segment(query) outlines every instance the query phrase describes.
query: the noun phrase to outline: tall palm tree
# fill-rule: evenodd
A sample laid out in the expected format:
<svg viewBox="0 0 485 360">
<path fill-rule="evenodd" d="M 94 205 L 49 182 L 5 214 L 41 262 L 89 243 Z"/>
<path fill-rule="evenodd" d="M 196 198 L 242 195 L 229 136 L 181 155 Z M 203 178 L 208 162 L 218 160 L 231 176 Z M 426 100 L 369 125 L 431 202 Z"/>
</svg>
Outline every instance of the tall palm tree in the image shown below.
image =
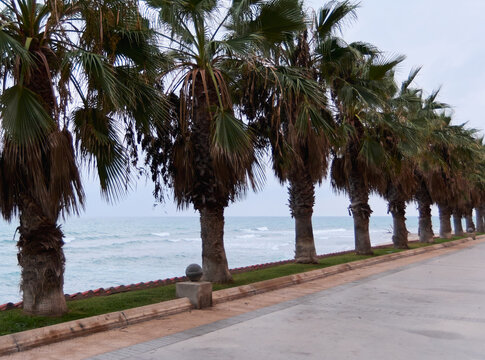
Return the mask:
<svg viewBox="0 0 485 360">
<path fill-rule="evenodd" d="M 302 263 L 317 263 L 312 224 L 313 207 L 315 200 L 315 184 L 320 183 L 327 172 L 329 152 L 334 130 L 328 125 L 329 120 L 333 121 L 328 102 L 323 96 L 315 94 L 311 96 L 312 102 L 308 98 L 290 92 L 288 88 L 282 90 L 283 98 L 290 97 L 294 101 L 282 101 L 287 114 L 282 132 L 285 136 L 285 142 L 290 146 L 289 161 L 276 160 L 278 164 L 285 164 L 287 168 L 275 168 L 280 180 L 288 179 L 289 204 L 292 215 L 295 219 L 295 261 Z M 333 35 L 336 30 L 341 28 L 342 23 L 355 17 L 355 10 L 357 6 L 348 1 L 338 2 L 331 1 L 319 10 L 312 23 L 315 27 L 310 29 L 314 39 L 309 39 L 315 45 L 324 41 Z M 318 71 L 319 55 L 308 44 L 307 33 L 303 32 L 298 38 L 294 47 L 290 47 L 290 52 L 287 57 L 286 65 L 303 69 L 306 73 L 307 78 L 316 80 L 319 78 Z M 274 157 L 282 152 L 273 151 Z"/>
<path fill-rule="evenodd" d="M 451 238 L 452 231 L 450 218 L 454 210 L 460 212 L 457 228 L 460 231 L 461 215 L 464 210 L 465 205 L 471 198 L 467 178 L 464 174 L 467 170 L 465 164 L 470 164 L 478 149 L 474 135 L 476 131 L 472 129 L 467 129 L 462 125 L 452 125 L 450 116 L 442 112 L 430 121 L 426 144 L 427 148 L 420 161 L 419 168 L 419 174 L 423 179 L 432 201 L 438 205 L 440 220 L 440 237 Z M 437 92 L 431 96 L 430 104 L 436 96 Z"/>
<path fill-rule="evenodd" d="M 180 97 L 171 96 L 179 105 L 179 109 L 172 112 L 175 120 L 172 151 L 170 156 L 163 158 L 156 157 L 158 149 L 152 147 L 150 160 L 155 180 L 159 183 L 165 180 L 173 187 L 174 196 L 180 208 L 192 204 L 200 214 L 203 278 L 213 282 L 223 283 L 231 281 L 223 240 L 224 224 L 224 210 L 230 202 L 242 196 L 250 185 L 257 187 L 258 176 L 254 171 L 257 161 L 253 145 L 254 138 L 241 118 L 236 116 L 233 100 L 234 68 L 252 61 L 251 54 L 255 46 L 281 41 L 304 26 L 300 6 L 296 0 L 252 1 L 233 1 L 229 4 L 212 0 L 150 0 L 146 3 L 158 12 L 159 23 L 168 33 L 159 33 L 166 41 L 173 62 L 165 71 L 163 78 L 170 92 L 180 89 Z"/>
<path fill-rule="evenodd" d="M 474 200 L 473 207 L 475 208 L 476 222 L 476 232 L 485 232 L 485 146 L 483 142 L 483 138 L 477 140 L 480 145 L 481 151 L 481 155 L 478 160 L 475 169 L 473 178 L 474 190 Z"/>
<path fill-rule="evenodd" d="M 431 212 L 431 206 L 434 202 L 433 195 L 440 197 L 441 188 L 432 179 L 440 179 L 436 175 L 436 170 L 439 166 L 440 161 L 439 153 L 435 152 L 436 147 L 430 145 L 437 134 L 435 130 L 441 126 L 443 119 L 444 113 L 449 107 L 449 105 L 436 101 L 439 91 L 435 91 L 425 98 L 423 98 L 423 90 L 418 90 L 419 99 L 411 109 L 412 117 L 415 121 L 420 122 L 421 142 L 420 150 L 417 156 L 413 156 L 412 160 L 414 164 L 414 181 L 418 185 L 413 199 L 417 202 L 419 215 L 419 226 L 418 228 L 419 240 L 424 243 L 433 242 L 434 236 Z"/>
<path fill-rule="evenodd" d="M 476 186 L 478 185 L 476 181 L 480 178 L 479 168 L 481 160 L 483 162 L 483 151 L 481 145 L 476 138 L 476 131 L 472 129 L 460 129 L 459 135 L 465 138 L 462 145 L 457 149 L 453 149 L 451 157 L 452 160 L 450 170 L 453 181 L 452 185 L 455 194 L 452 200 L 455 235 L 461 236 L 468 232 L 475 232 L 475 227 L 472 217 L 473 204 L 477 202 Z M 463 230 L 462 218 L 466 219 L 466 226 Z"/>
<path fill-rule="evenodd" d="M 341 39 L 329 38 L 319 46 L 322 55 L 321 70 L 325 83 L 330 88 L 332 99 L 335 105 L 337 121 L 340 128 L 345 135 L 343 144 L 336 149 L 331 168 L 332 185 L 339 190 L 349 194 L 351 204 L 349 208 L 354 220 L 355 249 L 358 254 L 372 254 L 369 232 L 369 219 L 372 212 L 368 203 L 370 191 L 379 187 L 384 178 L 382 174 L 382 166 L 387 166 L 385 150 L 381 142 L 376 141 L 379 126 L 374 126 L 382 119 L 378 114 L 389 97 L 389 89 L 395 87 L 392 74 L 393 68 L 402 61 L 402 57 L 389 60 L 383 59 L 375 47 L 361 43 L 344 44 Z"/>
<path fill-rule="evenodd" d="M 97 169 L 103 193 L 110 197 L 123 191 L 126 178 L 127 158 L 119 133 L 124 127 L 148 128 L 152 120 L 163 112 L 159 106 L 144 108 L 143 101 L 150 100 L 160 104 L 161 96 L 146 84 L 154 72 L 157 53 L 151 41 L 152 34 L 146 27 L 147 23 L 139 14 L 136 1 L 59 1 L 14 0 L 1 2 L 0 25 L 0 80 L 2 87 L 0 98 L 0 115 L 2 130 L 0 157 L 0 210 L 4 218 L 10 221 L 18 214 L 20 220 L 18 248 L 24 312 L 38 315 L 59 315 L 67 311 L 63 290 L 64 263 L 63 234 L 58 223 L 59 217 L 79 212 L 85 202 L 74 148 L 75 144 L 81 156 Z"/>
<path fill-rule="evenodd" d="M 464 212 L 466 224 L 466 231 L 472 233 L 476 231 L 479 231 L 478 228 L 483 229 L 483 215 L 476 218 L 480 221 L 480 227 L 477 221 L 476 227 L 473 221 L 473 210 L 482 207 L 485 202 L 484 198 L 485 178 L 485 147 L 483 144 L 483 138 L 475 138 L 470 141 L 474 143 L 470 145 L 475 147 L 475 154 L 469 162 L 467 163 L 465 171 L 463 173 L 466 178 L 467 186 L 469 197 L 464 207 Z M 479 211 L 477 213 L 478 216 Z"/>
<path fill-rule="evenodd" d="M 382 183 L 383 187 L 377 187 L 377 191 L 388 201 L 388 210 L 393 216 L 393 243 L 395 248 L 408 248 L 408 232 L 405 220 L 406 203 L 412 200 L 414 195 L 418 189 L 418 182 L 414 175 L 416 168 L 416 159 L 422 146 L 421 109 L 421 90 L 410 87 L 421 68 L 416 68 L 411 71 L 407 79 L 403 82 L 399 91 L 391 96 L 382 113 L 383 118 L 379 125 L 380 129 L 379 134 L 380 138 L 375 139 L 383 144 L 386 151 L 388 166 L 384 167 L 383 175 L 386 181 Z"/>
<path fill-rule="evenodd" d="M 293 37 L 280 43 L 276 43 L 262 56 L 266 61 L 261 63 L 257 71 L 265 76 L 246 76 L 241 79 L 247 92 L 241 95 L 245 115 L 265 138 L 271 146 L 273 168 L 276 175 L 282 183 L 288 181 L 289 205 L 291 214 L 295 221 L 295 261 L 299 263 L 317 263 L 317 259 L 312 226 L 312 216 L 315 199 L 315 185 L 321 182 L 327 171 L 327 163 L 330 147 L 330 141 L 333 137 L 332 120 L 325 91 L 318 83 L 318 55 L 313 51 L 318 40 L 330 36 L 348 18 L 354 17 L 356 6 L 347 1 L 339 2 L 332 1 L 325 5 L 308 25 L 306 29 Z"/>
</svg>

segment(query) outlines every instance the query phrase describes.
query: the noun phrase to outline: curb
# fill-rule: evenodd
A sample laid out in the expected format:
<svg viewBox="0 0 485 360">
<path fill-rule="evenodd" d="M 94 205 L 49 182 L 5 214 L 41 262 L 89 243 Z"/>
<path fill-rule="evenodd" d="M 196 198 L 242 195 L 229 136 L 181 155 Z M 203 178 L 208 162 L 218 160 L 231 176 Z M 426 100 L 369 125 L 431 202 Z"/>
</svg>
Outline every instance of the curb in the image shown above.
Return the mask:
<svg viewBox="0 0 485 360">
<path fill-rule="evenodd" d="M 154 304 L 67 322 L 36 329 L 0 336 L 0 356 L 9 354 L 69 339 L 125 326 L 191 310 L 193 307 L 187 297 Z M 333 266 L 325 268 L 263 281 L 247 285 L 220 290 L 213 293 L 213 304 L 225 302 L 286 287 L 327 277 L 332 275 L 381 263 L 425 253 L 444 248 L 451 247 L 467 242 L 472 241 L 472 238 L 465 238 L 421 248 L 383 255 L 376 257 Z M 485 235 L 477 236 L 477 240 L 485 240 Z"/>
<path fill-rule="evenodd" d="M 6 335 L 0 337 L 0 356 L 22 351 L 33 348 L 69 339 L 125 326 L 157 318 L 191 310 L 192 306 L 190 302 L 187 298 L 183 298 L 126 310 L 81 319 L 44 327 Z"/>
</svg>

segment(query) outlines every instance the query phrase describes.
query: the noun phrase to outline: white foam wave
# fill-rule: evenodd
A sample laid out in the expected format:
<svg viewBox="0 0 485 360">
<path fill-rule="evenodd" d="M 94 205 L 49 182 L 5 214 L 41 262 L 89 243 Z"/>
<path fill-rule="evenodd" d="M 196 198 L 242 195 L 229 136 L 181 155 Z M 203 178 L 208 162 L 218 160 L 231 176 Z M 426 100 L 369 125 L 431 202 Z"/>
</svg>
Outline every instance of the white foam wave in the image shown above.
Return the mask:
<svg viewBox="0 0 485 360">
<path fill-rule="evenodd" d="M 63 239 L 65 243 L 69 243 L 75 240 L 77 238 L 73 237 L 64 237 L 64 239 Z"/>
<path fill-rule="evenodd" d="M 251 228 L 244 228 L 240 229 L 240 231 L 248 233 L 252 233 L 264 231 L 268 231 L 269 229 L 268 227 L 264 226 L 263 227 Z"/>
<path fill-rule="evenodd" d="M 159 237 L 166 237 L 170 236 L 170 233 L 168 232 L 162 232 L 158 233 L 151 233 L 151 235 Z"/>
<path fill-rule="evenodd" d="M 295 246 L 293 241 L 288 241 L 290 242 L 284 242 L 271 246 L 271 250 L 280 251 L 278 250 L 284 249 L 290 246 L 291 247 Z"/>
<path fill-rule="evenodd" d="M 245 234 L 247 235 L 243 235 L 235 236 L 240 239 L 245 239 L 254 238 L 257 236 L 254 234 Z"/>
<path fill-rule="evenodd" d="M 341 228 L 332 228 L 328 229 L 314 230 L 314 234 L 325 234 L 331 232 L 344 232 L 349 231 L 349 229 Z"/>
<path fill-rule="evenodd" d="M 188 242 L 199 242 L 202 240 L 199 238 L 184 238 L 183 241 Z"/>
</svg>

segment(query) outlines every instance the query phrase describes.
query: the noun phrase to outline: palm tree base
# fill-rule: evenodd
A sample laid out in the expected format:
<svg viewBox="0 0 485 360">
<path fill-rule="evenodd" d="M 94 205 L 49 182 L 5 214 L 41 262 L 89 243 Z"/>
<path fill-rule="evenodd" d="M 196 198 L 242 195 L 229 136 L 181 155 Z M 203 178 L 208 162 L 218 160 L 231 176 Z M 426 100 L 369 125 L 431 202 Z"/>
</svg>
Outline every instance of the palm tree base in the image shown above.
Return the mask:
<svg viewBox="0 0 485 360">
<path fill-rule="evenodd" d="M 21 269 L 21 283 L 20 287 L 23 294 L 23 306 L 24 312 L 34 315 L 51 316 L 59 316 L 67 312 L 67 308 L 63 290 L 65 257 L 63 251 L 63 234 L 60 228 L 54 221 L 50 220 L 44 215 L 42 210 L 33 199 L 25 197 L 20 215 L 20 224 L 19 229 L 20 237 L 17 245 L 19 249 L 18 260 Z"/>
<path fill-rule="evenodd" d="M 399 249 L 408 249 L 408 233 L 406 225 L 405 209 L 406 207 L 405 202 L 401 200 L 396 200 L 389 203 L 393 219 L 393 227 L 394 231 L 392 239 L 394 248 Z"/>
<path fill-rule="evenodd" d="M 312 224 L 312 218 L 311 214 L 307 214 L 303 215 L 295 215 L 295 263 L 313 264 L 317 264 L 318 260 L 315 247 Z"/>
<path fill-rule="evenodd" d="M 450 220 L 451 215 L 451 211 L 448 206 L 444 205 L 438 204 L 439 211 L 440 227 L 440 237 L 442 238 L 449 239 L 452 237 L 451 218 Z"/>
<path fill-rule="evenodd" d="M 295 258 L 295 263 L 304 264 L 318 264 L 318 260 L 312 257 L 298 257 L 300 258 Z"/>
<path fill-rule="evenodd" d="M 485 208 L 483 207 L 477 207 L 475 208 L 476 214 L 476 231 L 479 232 L 485 232 L 485 221 L 484 223 Z"/>
<path fill-rule="evenodd" d="M 358 255 L 374 255 L 374 252 L 372 250 L 366 251 L 367 250 L 363 250 L 361 251 L 355 251 L 355 254 Z"/>
<path fill-rule="evenodd" d="M 36 316 L 44 316 L 57 317 L 66 314 L 68 310 L 67 307 L 64 294 L 61 287 L 61 289 L 54 289 L 47 293 L 43 294 L 41 299 L 36 299 L 30 294 L 26 294 L 24 291 L 23 302 L 23 312 L 26 314 Z"/>
<path fill-rule="evenodd" d="M 472 211 L 468 211 L 470 212 L 465 216 L 466 232 L 471 233 L 475 232 L 476 230 L 475 224 L 474 224 L 473 220 Z"/>
<path fill-rule="evenodd" d="M 232 276 L 226 266 L 221 266 L 220 264 L 212 262 L 206 259 L 203 259 L 203 275 L 200 281 L 207 281 L 218 284 L 226 284 L 234 282 Z"/>
<path fill-rule="evenodd" d="M 455 236 L 463 236 L 464 234 L 464 232 L 462 224 L 462 219 L 461 214 L 453 214 L 453 220 L 454 232 Z"/>
<path fill-rule="evenodd" d="M 422 243 L 432 243 L 434 242 L 434 238 L 433 234 L 420 234 L 419 237 L 419 242 Z"/>
<path fill-rule="evenodd" d="M 224 229 L 224 208 L 205 208 L 200 210 L 201 237 L 202 241 L 202 261 L 203 275 L 202 280 L 220 284 L 233 282 L 232 276 L 229 272 L 227 258 L 225 252 L 223 239 Z"/>
<path fill-rule="evenodd" d="M 432 220 L 431 207 L 432 201 L 426 186 L 422 181 L 421 186 L 416 195 L 416 199 L 418 204 L 419 218 L 419 227 L 418 231 L 419 237 L 419 242 L 424 243 L 430 243 L 434 242 L 434 234 L 432 224 Z"/>
</svg>

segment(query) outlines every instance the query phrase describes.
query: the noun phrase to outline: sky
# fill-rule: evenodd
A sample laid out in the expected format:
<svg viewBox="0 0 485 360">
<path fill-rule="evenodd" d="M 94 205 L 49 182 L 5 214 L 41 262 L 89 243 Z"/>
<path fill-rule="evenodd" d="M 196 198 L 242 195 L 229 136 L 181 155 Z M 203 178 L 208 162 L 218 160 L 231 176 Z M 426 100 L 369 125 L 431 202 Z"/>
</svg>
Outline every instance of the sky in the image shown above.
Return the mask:
<svg viewBox="0 0 485 360">
<path fill-rule="evenodd" d="M 485 23 L 483 19 L 485 8 L 485 0 L 461 0 L 460 2 L 447 0 L 362 0 L 357 11 L 357 20 L 345 26 L 342 35 L 347 42 L 358 41 L 365 41 L 373 44 L 390 56 L 405 54 L 406 60 L 399 66 L 397 74 L 398 81 L 405 79 L 413 67 L 423 66 L 414 84 L 429 93 L 436 89 L 441 88 L 439 100 L 451 105 L 454 112 L 453 123 L 458 124 L 468 122 L 468 126 L 482 130 L 482 135 L 485 127 L 483 108 L 485 97 L 485 71 L 483 67 L 485 56 Z M 179 211 L 170 199 L 156 206 L 152 196 L 153 184 L 145 179 L 140 179 L 131 193 L 113 205 L 109 205 L 101 199 L 96 181 L 84 174 L 87 199 L 86 211 L 82 216 L 94 217 L 105 216 L 197 216 L 193 209 Z M 248 193 L 244 199 L 230 205 L 225 212 L 226 216 L 289 216 L 286 185 L 282 186 L 268 170 L 266 184 L 263 190 L 257 193 Z M 314 216 L 348 216 L 349 199 L 345 194 L 334 194 L 327 181 L 317 188 L 314 212 Z M 369 200 L 374 215 L 382 216 L 387 214 L 387 204 L 375 195 Z M 408 204 L 407 214 L 415 217 L 417 213 L 415 204 Z M 324 3 L 313 0 L 306 3 L 310 9 L 316 9 Z"/>
</svg>

